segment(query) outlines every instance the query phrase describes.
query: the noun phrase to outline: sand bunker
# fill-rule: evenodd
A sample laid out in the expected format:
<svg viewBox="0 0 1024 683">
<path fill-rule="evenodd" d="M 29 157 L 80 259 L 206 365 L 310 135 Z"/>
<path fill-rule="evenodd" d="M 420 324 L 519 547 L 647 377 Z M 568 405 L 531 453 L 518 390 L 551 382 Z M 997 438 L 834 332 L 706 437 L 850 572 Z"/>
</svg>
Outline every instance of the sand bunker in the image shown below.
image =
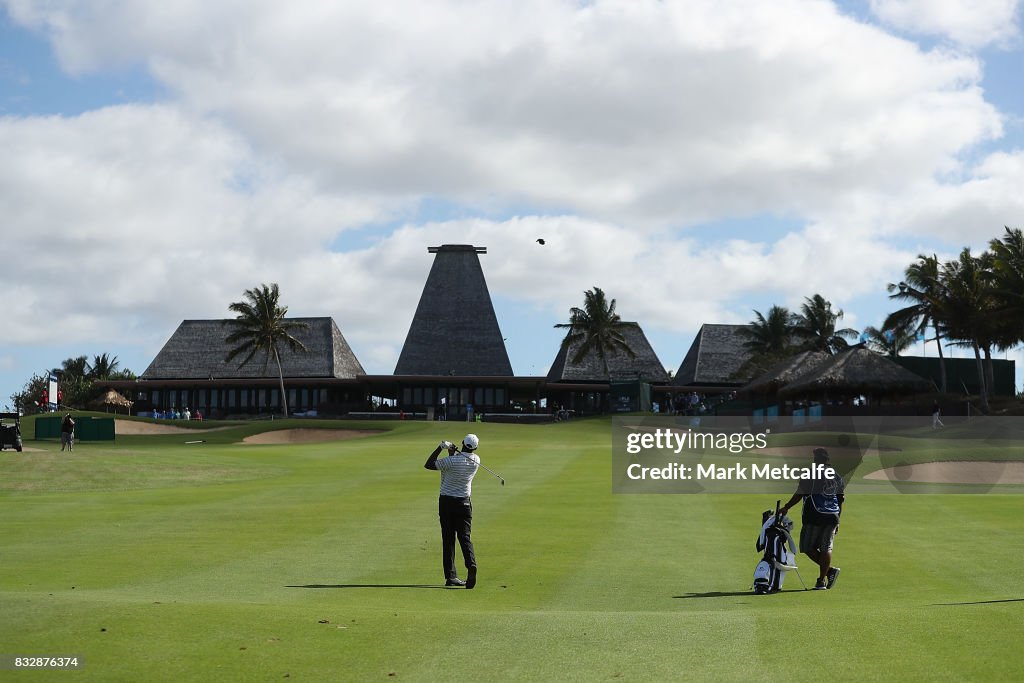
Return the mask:
<svg viewBox="0 0 1024 683">
<path fill-rule="evenodd" d="M 363 437 L 378 434 L 378 431 L 370 430 L 352 430 L 330 429 L 299 428 L 295 429 L 285 429 L 266 432 L 244 438 L 243 442 L 249 444 L 259 444 L 263 445 L 272 444 L 314 443 Z"/>
<path fill-rule="evenodd" d="M 795 446 L 771 447 L 750 452 L 771 456 L 800 457 L 812 458 L 813 450 L 818 446 L 808 445 Z M 826 449 L 832 457 L 863 456 L 876 456 L 882 453 L 900 452 L 900 449 L 890 448 L 861 448 L 827 446 Z"/>
<path fill-rule="evenodd" d="M 119 420 L 115 419 L 115 434 L 122 435 L 145 435 L 178 434 L 184 433 L 195 434 L 200 434 L 211 429 L 191 428 L 132 420 Z M 215 429 L 224 429 L 228 427 L 216 427 Z"/>
<path fill-rule="evenodd" d="M 1024 484 L 1024 462 L 1003 462 L 981 461 L 977 462 L 957 461 L 948 461 L 901 465 L 865 474 L 865 479 L 874 480 L 888 480 L 896 482 L 911 482 L 952 484 Z"/>
</svg>

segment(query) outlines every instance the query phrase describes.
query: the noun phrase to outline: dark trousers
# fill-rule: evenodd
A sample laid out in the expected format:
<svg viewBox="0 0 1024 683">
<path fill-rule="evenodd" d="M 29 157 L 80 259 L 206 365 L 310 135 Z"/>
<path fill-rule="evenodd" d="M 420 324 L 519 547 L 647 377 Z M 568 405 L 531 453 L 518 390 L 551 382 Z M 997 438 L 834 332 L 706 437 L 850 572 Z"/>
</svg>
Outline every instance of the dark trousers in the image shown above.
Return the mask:
<svg viewBox="0 0 1024 683">
<path fill-rule="evenodd" d="M 476 566 L 475 554 L 471 538 L 472 512 L 472 506 L 470 498 L 461 498 L 441 495 L 439 499 L 439 518 L 442 535 L 442 553 L 444 575 L 446 580 L 456 578 L 457 574 L 455 568 L 455 543 L 457 538 L 461 547 L 463 558 L 467 569 Z"/>
</svg>

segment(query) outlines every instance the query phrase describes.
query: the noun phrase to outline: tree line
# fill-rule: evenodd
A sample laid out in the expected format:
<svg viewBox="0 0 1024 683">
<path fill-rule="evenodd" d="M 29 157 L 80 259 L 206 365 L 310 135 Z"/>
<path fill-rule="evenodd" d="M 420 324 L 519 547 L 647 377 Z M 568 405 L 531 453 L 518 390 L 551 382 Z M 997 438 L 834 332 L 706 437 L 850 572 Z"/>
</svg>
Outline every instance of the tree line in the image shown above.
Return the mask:
<svg viewBox="0 0 1024 683">
<path fill-rule="evenodd" d="M 47 411 L 47 406 L 42 404 L 43 393 L 48 391 L 49 376 L 57 376 L 59 389 L 62 395 L 62 406 L 83 408 L 103 394 L 104 387 L 103 382 L 107 380 L 133 380 L 137 377 L 131 370 L 121 367 L 117 357 L 108 353 L 93 356 L 92 361 L 85 355 L 65 359 L 60 366 L 41 374 L 34 375 L 27 381 L 22 390 L 11 395 L 10 400 L 15 409 L 27 415 Z M 57 403 L 57 397 L 49 396 L 49 402 Z"/>
<path fill-rule="evenodd" d="M 994 384 L 992 350 L 1003 351 L 1024 343 L 1024 235 L 1021 230 L 1006 227 L 1003 235 L 990 241 L 987 250 L 975 256 L 966 246 L 954 260 L 942 261 L 935 255 L 920 255 L 906 267 L 902 281 L 886 285 L 890 300 L 904 305 L 888 315 L 880 328 L 868 326 L 862 332 L 840 325 L 845 312 L 833 309 L 831 302 L 819 293 L 806 298 L 796 313 L 781 305 L 772 305 L 766 313 L 754 310 L 755 318 L 739 331 L 750 356 L 735 376 L 755 377 L 779 362 L 803 351 L 818 351 L 832 355 L 847 349 L 857 338 L 874 351 L 894 358 L 918 341 L 935 342 L 940 360 L 940 392 L 948 392 L 943 347 L 971 347 L 975 356 L 979 380 L 981 409 L 989 411 L 989 395 Z M 616 299 L 609 300 L 600 287 L 585 291 L 583 307 L 571 307 L 569 323 L 558 323 L 554 327 L 568 330 L 562 342 L 565 347 L 578 342 L 577 352 L 568 362 L 579 365 L 588 354 L 597 354 L 607 374 L 607 354 L 621 352 L 634 356 L 623 334 L 626 325 L 615 311 Z"/>
<path fill-rule="evenodd" d="M 873 351 L 894 357 L 918 341 L 935 342 L 940 362 L 940 392 L 947 392 L 944 347 L 972 348 L 975 358 L 980 388 L 979 401 L 982 409 L 988 411 L 990 394 L 994 384 L 993 351 L 1004 351 L 1024 342 L 1024 235 L 1021 230 L 1006 227 L 1003 235 L 990 241 L 987 250 L 975 256 L 966 246 L 954 260 L 942 261 L 935 255 L 919 254 L 914 262 L 908 265 L 900 282 L 886 285 L 890 299 L 904 305 L 888 315 L 880 328 L 868 326 L 860 337 Z M 806 299 L 799 313 L 793 313 L 783 306 L 772 306 L 766 315 L 754 310 L 755 319 L 742 332 L 752 356 L 741 372 L 755 374 L 800 351 L 813 350 L 834 354 L 848 347 L 849 340 L 859 337 L 856 330 L 836 327 L 843 316 L 843 311 L 832 311 L 831 303 L 818 293 Z"/>
</svg>

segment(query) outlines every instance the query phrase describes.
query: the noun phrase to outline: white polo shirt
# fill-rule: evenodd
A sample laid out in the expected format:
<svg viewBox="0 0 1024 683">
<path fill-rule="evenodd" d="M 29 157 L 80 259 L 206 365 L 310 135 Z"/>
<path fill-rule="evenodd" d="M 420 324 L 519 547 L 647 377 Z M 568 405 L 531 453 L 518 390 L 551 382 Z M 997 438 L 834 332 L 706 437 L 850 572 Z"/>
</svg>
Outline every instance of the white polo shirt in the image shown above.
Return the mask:
<svg viewBox="0 0 1024 683">
<path fill-rule="evenodd" d="M 441 474 L 440 495 L 463 498 L 469 498 L 471 494 L 471 483 L 479 467 L 480 459 L 475 453 L 457 452 L 451 455 L 437 460 L 436 465 Z"/>
</svg>

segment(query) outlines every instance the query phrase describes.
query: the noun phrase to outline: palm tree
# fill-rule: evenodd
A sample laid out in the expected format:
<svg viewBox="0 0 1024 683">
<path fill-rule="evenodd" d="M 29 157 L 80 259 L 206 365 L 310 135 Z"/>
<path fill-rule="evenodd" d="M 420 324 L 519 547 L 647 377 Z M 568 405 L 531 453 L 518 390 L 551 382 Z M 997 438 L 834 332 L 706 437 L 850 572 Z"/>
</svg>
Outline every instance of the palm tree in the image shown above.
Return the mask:
<svg viewBox="0 0 1024 683">
<path fill-rule="evenodd" d="M 227 363 L 241 355 L 246 354 L 239 364 L 239 368 L 249 363 L 257 353 L 265 353 L 264 371 L 272 358 L 275 362 L 278 372 L 284 417 L 289 416 L 279 349 L 282 343 L 294 352 L 307 352 L 307 347 L 290 333 L 295 330 L 306 329 L 310 326 L 302 321 L 285 321 L 288 308 L 279 304 L 279 286 L 273 282 L 269 287 L 264 283 L 258 288 L 246 290 L 243 295 L 244 301 L 229 304 L 229 310 L 237 314 L 236 319 L 223 321 L 235 329 L 225 338 L 225 344 L 234 345 L 225 358 Z"/>
<path fill-rule="evenodd" d="M 52 370 L 53 374 L 59 375 L 62 382 L 67 381 L 72 383 L 82 379 L 88 376 L 88 360 L 87 356 L 83 355 L 78 357 L 68 358 L 62 361 L 61 368 Z"/>
<path fill-rule="evenodd" d="M 755 320 L 751 321 L 748 327 L 739 329 L 739 334 L 747 339 L 743 346 L 756 354 L 783 354 L 791 349 L 796 318 L 786 307 L 774 305 L 769 309 L 767 317 L 755 310 Z"/>
<path fill-rule="evenodd" d="M 801 313 L 797 315 L 794 330 L 795 336 L 803 341 L 803 348 L 807 350 L 817 350 L 833 355 L 849 347 L 846 338 L 855 338 L 858 332 L 850 328 L 835 329 L 838 321 L 842 319 L 844 314 L 842 310 L 832 312 L 831 303 L 818 294 L 807 297 L 801 307 Z"/>
<path fill-rule="evenodd" d="M 119 362 L 117 356 L 110 357 L 108 353 L 104 353 L 94 357 L 93 361 L 88 368 L 88 376 L 93 379 L 108 379 L 117 373 L 119 369 Z"/>
<path fill-rule="evenodd" d="M 754 310 L 755 318 L 745 327 L 739 328 L 738 334 L 745 339 L 743 346 L 750 351 L 750 357 L 736 372 L 736 377 L 748 377 L 760 374 L 775 363 L 794 353 L 794 333 L 797 317 L 784 306 L 772 305 L 766 316 L 758 311 Z"/>
<path fill-rule="evenodd" d="M 606 353 L 623 352 L 631 358 L 635 358 L 635 353 L 626 341 L 623 332 L 626 325 L 615 311 L 616 305 L 615 298 L 609 304 L 602 289 L 595 286 L 592 290 L 584 291 L 584 308 L 571 307 L 569 323 L 556 323 L 555 328 L 567 329 L 566 335 L 562 342 L 563 347 L 568 348 L 572 343 L 581 342 L 576 352 L 569 361 L 571 365 L 579 365 L 587 355 L 595 352 L 602 363 L 604 374 L 609 375 Z"/>
<path fill-rule="evenodd" d="M 940 368 L 940 389 L 944 394 L 947 390 L 947 379 L 940 327 L 936 314 L 941 304 L 940 299 L 942 288 L 939 278 L 939 261 L 936 255 L 928 256 L 919 254 L 916 262 L 909 265 L 904 272 L 904 280 L 897 284 L 889 283 L 886 288 L 890 293 L 890 299 L 909 302 L 909 305 L 890 314 L 883 323 L 883 329 L 895 329 L 906 324 L 914 325 L 917 334 L 924 334 L 929 325 L 934 328 Z"/>
<path fill-rule="evenodd" d="M 869 348 L 891 358 L 896 358 L 899 354 L 912 346 L 917 338 L 917 330 L 912 320 L 893 327 L 884 326 L 880 329 L 870 326 L 864 329 L 864 334 L 861 338 L 867 337 L 866 342 Z"/>
<path fill-rule="evenodd" d="M 1000 328 L 998 342 L 1000 347 L 1009 348 L 1024 341 L 1024 234 L 1021 229 L 1011 229 L 1006 226 L 1004 236 L 1000 239 L 993 239 L 990 243 L 990 251 L 992 255 L 992 281 L 995 306 Z"/>
<path fill-rule="evenodd" d="M 993 300 L 991 282 L 991 254 L 974 257 L 969 248 L 964 248 L 957 259 L 943 264 L 940 271 L 940 279 L 943 289 L 938 317 L 948 337 L 970 346 L 974 349 L 979 381 L 979 398 L 982 410 L 988 412 L 988 383 L 982 359 L 982 349 L 988 358 L 994 335 L 993 317 Z"/>
</svg>

